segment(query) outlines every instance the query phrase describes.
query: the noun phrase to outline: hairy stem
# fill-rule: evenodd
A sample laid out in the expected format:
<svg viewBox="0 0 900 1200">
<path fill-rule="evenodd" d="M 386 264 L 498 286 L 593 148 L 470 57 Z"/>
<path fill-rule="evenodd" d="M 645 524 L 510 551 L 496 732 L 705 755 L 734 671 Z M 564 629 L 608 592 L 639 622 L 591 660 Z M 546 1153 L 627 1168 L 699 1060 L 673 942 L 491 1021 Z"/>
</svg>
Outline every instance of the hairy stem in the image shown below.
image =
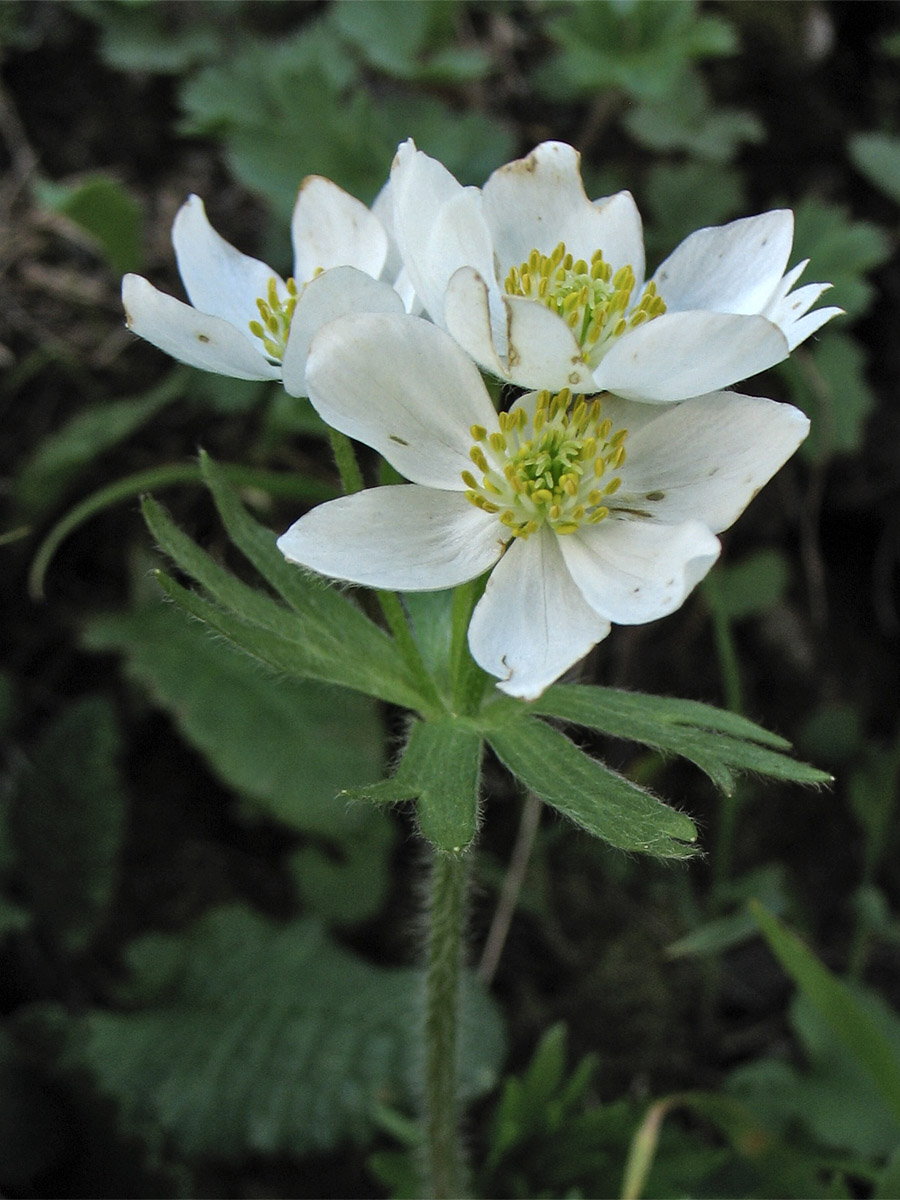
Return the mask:
<svg viewBox="0 0 900 1200">
<path fill-rule="evenodd" d="M 462 1155 L 459 1140 L 458 1067 L 458 1040 L 463 931 L 465 916 L 466 867 L 464 859 L 435 854 L 431 885 L 431 899 L 426 986 L 425 1027 L 425 1115 L 426 1195 L 437 1200 L 450 1200 L 464 1195 Z"/>
</svg>

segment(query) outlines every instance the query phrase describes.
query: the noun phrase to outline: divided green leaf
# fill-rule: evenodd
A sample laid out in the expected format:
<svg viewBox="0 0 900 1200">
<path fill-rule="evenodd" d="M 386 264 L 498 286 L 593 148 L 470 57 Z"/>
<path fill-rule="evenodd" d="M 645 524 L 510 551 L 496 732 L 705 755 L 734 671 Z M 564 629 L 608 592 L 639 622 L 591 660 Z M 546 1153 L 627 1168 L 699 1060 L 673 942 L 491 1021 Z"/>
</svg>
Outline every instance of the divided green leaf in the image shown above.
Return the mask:
<svg viewBox="0 0 900 1200">
<path fill-rule="evenodd" d="M 361 788 L 347 790 L 352 797 L 387 804 L 416 799 L 420 831 L 439 851 L 458 855 L 472 842 L 478 829 L 481 734 L 470 722 L 450 715 L 440 721 L 415 721 L 411 727 L 408 741 L 398 768 L 392 778 Z"/>
<path fill-rule="evenodd" d="M 339 839 L 367 828 L 368 812 L 350 807 L 337 797 L 341 790 L 381 771 L 382 733 L 377 709 L 369 698 L 305 680 L 271 678 L 252 661 L 168 604 L 154 608 L 93 618 L 82 635 L 88 649 L 114 652 L 124 656 L 126 673 L 172 716 L 186 740 L 201 751 L 222 781 L 251 798 L 262 811 L 293 828 Z"/>
<path fill-rule="evenodd" d="M 657 857 L 684 858 L 693 855 L 697 833 L 691 819 L 668 806 L 649 792 L 615 773 L 600 762 L 584 753 L 561 733 L 538 719 L 519 711 L 513 717 L 485 729 L 485 735 L 495 753 L 510 771 L 549 805 L 592 834 L 620 849 L 647 853 Z"/>
<path fill-rule="evenodd" d="M 158 1126 L 185 1157 L 232 1163 L 256 1154 L 300 1156 L 370 1139 L 380 1107 L 412 1108 L 416 1087 L 422 982 L 417 970 L 376 968 L 330 941 L 316 922 L 298 921 L 278 926 L 240 907 L 212 911 L 184 936 L 154 935 L 135 945 L 131 958 L 139 976 L 131 991 L 139 997 L 141 977 L 148 983 L 147 1005 L 128 1012 L 92 1010 L 74 1021 L 65 1056 L 70 1067 L 91 1071 L 104 1093 L 116 1100 L 128 1121 Z M 493 1084 L 503 1051 L 503 1033 L 498 1014 L 488 998 L 468 978 L 463 997 L 460 1067 L 461 1091 L 467 1099 L 481 1094 Z"/>
<path fill-rule="evenodd" d="M 622 692 L 614 689 L 573 685 L 553 685 L 531 707 L 535 712 L 585 726 L 618 738 L 639 742 L 665 754 L 676 754 L 691 761 L 707 774 L 719 788 L 729 794 L 733 791 L 735 771 L 749 771 L 781 780 L 823 785 L 832 779 L 829 775 L 779 752 L 791 748 L 789 743 L 739 715 L 693 701 Z"/>
</svg>

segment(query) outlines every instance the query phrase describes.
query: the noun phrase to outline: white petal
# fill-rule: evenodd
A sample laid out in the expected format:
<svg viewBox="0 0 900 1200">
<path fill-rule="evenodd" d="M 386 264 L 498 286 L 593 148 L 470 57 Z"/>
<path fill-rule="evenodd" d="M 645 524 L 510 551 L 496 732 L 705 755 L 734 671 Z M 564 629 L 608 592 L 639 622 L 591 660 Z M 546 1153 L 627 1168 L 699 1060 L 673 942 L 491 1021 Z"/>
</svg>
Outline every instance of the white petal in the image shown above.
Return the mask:
<svg viewBox="0 0 900 1200">
<path fill-rule="evenodd" d="M 463 495 L 414 485 L 399 485 L 362 491 L 318 506 L 295 523 L 278 540 L 277 545 L 287 559 L 330 577 L 379 588 L 410 591 L 450 588 L 480 575 L 494 563 L 502 551 L 500 536 L 506 532 L 495 518 L 472 506 Z"/>
<path fill-rule="evenodd" d="M 425 252 L 419 262 L 428 290 L 421 294 L 429 313 L 436 322 L 444 324 L 444 295 L 451 277 L 461 267 L 471 267 L 490 283 L 493 276 L 494 257 L 490 236 L 482 214 L 482 197 L 477 188 L 465 188 L 444 203 L 435 214 L 430 235 Z"/>
<path fill-rule="evenodd" d="M 813 311 L 798 319 L 786 320 L 782 316 L 780 321 L 791 351 L 799 345 L 835 316 L 843 315 L 845 310 L 832 306 Z"/>
<path fill-rule="evenodd" d="M 610 624 L 587 605 L 566 570 L 559 548 L 560 539 L 545 527 L 527 539 L 516 538 L 493 571 L 472 616 L 468 633 L 469 646 L 475 660 L 486 670 L 500 679 L 499 688 L 508 694 L 528 700 L 533 699 L 609 633 Z"/>
<path fill-rule="evenodd" d="M 601 617 L 618 624 L 641 624 L 667 615 L 679 608 L 693 588 L 706 574 L 721 551 L 719 541 L 701 521 L 689 521 L 674 526 L 638 519 L 619 519 L 612 516 L 595 526 L 583 526 L 578 532 L 559 539 L 565 563 L 586 601 Z"/>
<path fill-rule="evenodd" d="M 540 303 L 526 298 L 509 296 L 503 298 L 509 313 L 508 344 L 508 379 L 522 387 L 557 390 L 568 387 L 577 392 L 596 391 L 594 378 L 569 327 L 561 317 Z"/>
<path fill-rule="evenodd" d="M 380 277 L 388 252 L 388 235 L 380 221 L 365 205 L 331 181 L 320 176 L 309 176 L 301 184 L 292 216 L 291 233 L 294 250 L 294 277 L 298 284 L 312 279 L 317 269 L 326 269 L 338 266 L 353 266 L 376 279 Z"/>
<path fill-rule="evenodd" d="M 501 362 L 500 353 L 505 355 L 507 346 L 507 332 L 496 327 L 492 319 L 490 306 L 491 292 L 487 284 L 480 274 L 470 267 L 461 267 L 450 279 L 444 299 L 444 323 L 451 335 L 480 366 L 497 377 L 505 378 L 507 374 L 505 363 Z M 501 320 L 505 324 L 508 318 L 505 306 L 501 305 L 502 313 Z"/>
<path fill-rule="evenodd" d="M 271 363 L 252 344 L 249 338 L 222 319 L 202 313 L 178 300 L 159 291 L 142 277 L 130 274 L 123 278 L 122 295 L 128 328 L 138 335 L 180 361 L 200 369 L 248 380 L 280 379 L 281 369 Z"/>
<path fill-rule="evenodd" d="M 442 310 L 442 290 L 434 286 L 428 276 L 428 255 L 434 224 L 441 207 L 464 191 L 462 187 L 443 165 L 416 149 L 414 143 L 410 140 L 399 147 L 391 171 L 391 190 L 393 199 L 394 231 L 403 261 L 413 286 L 428 312 L 433 316 Z"/>
<path fill-rule="evenodd" d="M 724 226 L 700 229 L 688 236 L 661 265 L 653 277 L 670 312 L 697 309 L 744 314 L 760 313 L 773 295 L 785 270 L 793 240 L 793 213 L 789 210 L 775 210 L 758 216 L 737 220 Z"/>
<path fill-rule="evenodd" d="M 665 314 L 624 333 L 612 346 L 594 372 L 594 384 L 598 390 L 608 390 L 626 398 L 652 403 L 670 402 L 720 389 L 764 370 L 783 360 L 789 353 L 787 340 L 777 326 L 761 316 L 742 316 L 713 312 L 677 312 Z"/>
<path fill-rule="evenodd" d="M 255 299 L 266 297 L 269 281 L 275 279 L 279 297 L 283 299 L 286 295 L 284 280 L 264 263 L 240 252 L 218 234 L 208 221 L 202 200 L 193 194 L 178 211 L 173 225 L 172 238 L 180 274 L 191 302 L 199 311 L 223 318 L 243 333 L 251 321 L 260 319 Z"/>
<path fill-rule="evenodd" d="M 842 314 L 843 310 L 833 306 L 808 314 L 810 308 L 831 285 L 826 283 L 810 283 L 791 293 L 791 287 L 807 264 L 803 262 L 785 277 L 763 314 L 781 328 L 787 340 L 791 351 L 834 316 Z"/>
<path fill-rule="evenodd" d="M 652 520 L 674 525 L 697 518 L 716 533 L 729 527 L 759 491 L 796 450 L 809 431 L 809 420 L 799 409 L 763 398 L 728 392 L 717 392 L 663 408 L 611 400 L 602 409 L 617 428 L 628 428 L 625 464 L 616 472 L 623 484 L 610 502 L 610 507 L 629 507 L 652 514 Z"/>
<path fill-rule="evenodd" d="M 309 282 L 300 294 L 292 319 L 289 337 L 282 364 L 284 386 L 289 395 L 306 396 L 306 362 L 313 337 L 324 325 L 338 317 L 368 312 L 403 314 L 403 301 L 388 283 L 380 282 L 354 267 L 344 266 L 327 270 Z"/>
<path fill-rule="evenodd" d="M 627 192 L 593 204 L 586 195 L 580 173 L 580 155 L 568 144 L 546 141 L 525 158 L 507 164 L 493 173 L 483 188 L 485 218 L 492 234 L 494 249 L 504 275 L 509 268 L 526 261 L 532 248 L 549 255 L 561 240 L 575 258 L 589 259 L 598 248 L 615 269 L 630 261 L 637 276 L 643 276 L 643 245 L 640 218 L 631 196 Z"/>
<path fill-rule="evenodd" d="M 496 414 L 477 368 L 447 333 L 427 321 L 411 316 L 363 314 L 332 321 L 314 337 L 307 363 L 306 376 L 311 401 L 326 423 L 378 450 L 399 472 L 416 483 L 453 490 L 465 490 L 460 472 L 471 469 L 471 426 L 476 423 L 491 432 L 499 428 Z"/>
</svg>

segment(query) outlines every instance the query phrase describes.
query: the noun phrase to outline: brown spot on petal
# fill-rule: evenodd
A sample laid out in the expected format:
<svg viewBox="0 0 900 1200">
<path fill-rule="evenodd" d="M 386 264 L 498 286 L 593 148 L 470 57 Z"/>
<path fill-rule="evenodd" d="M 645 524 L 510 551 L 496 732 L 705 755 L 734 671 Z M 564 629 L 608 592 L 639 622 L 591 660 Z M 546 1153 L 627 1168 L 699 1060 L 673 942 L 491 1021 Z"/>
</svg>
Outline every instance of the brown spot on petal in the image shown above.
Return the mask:
<svg viewBox="0 0 900 1200">
<path fill-rule="evenodd" d="M 203 333 L 197 333 L 197 340 L 203 344 L 207 344 L 211 342 L 211 338 L 207 335 Z"/>
</svg>

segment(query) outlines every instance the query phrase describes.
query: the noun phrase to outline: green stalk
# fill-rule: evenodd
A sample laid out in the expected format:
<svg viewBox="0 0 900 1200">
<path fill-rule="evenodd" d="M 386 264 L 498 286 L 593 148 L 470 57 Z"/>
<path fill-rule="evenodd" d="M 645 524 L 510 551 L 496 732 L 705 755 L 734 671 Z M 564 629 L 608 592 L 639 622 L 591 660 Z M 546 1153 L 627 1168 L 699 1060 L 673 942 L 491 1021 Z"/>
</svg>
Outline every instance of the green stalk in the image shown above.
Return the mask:
<svg viewBox="0 0 900 1200">
<path fill-rule="evenodd" d="M 432 875 L 425 1006 L 425 1111 L 426 1195 L 434 1200 L 453 1200 L 464 1195 L 464 1170 L 459 1138 L 458 1063 L 458 1038 L 463 931 L 465 918 L 466 860 L 435 853 Z"/>
</svg>

